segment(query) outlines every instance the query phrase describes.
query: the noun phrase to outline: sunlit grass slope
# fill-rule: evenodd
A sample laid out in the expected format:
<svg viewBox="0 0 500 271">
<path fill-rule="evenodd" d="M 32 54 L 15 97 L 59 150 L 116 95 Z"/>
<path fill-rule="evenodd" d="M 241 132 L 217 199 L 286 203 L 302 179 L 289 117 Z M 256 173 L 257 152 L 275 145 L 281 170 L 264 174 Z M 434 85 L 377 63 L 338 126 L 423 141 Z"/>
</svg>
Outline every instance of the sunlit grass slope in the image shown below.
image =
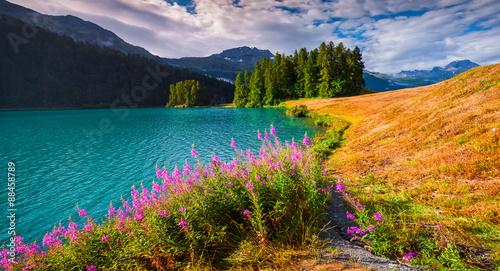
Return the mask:
<svg viewBox="0 0 500 271">
<path fill-rule="evenodd" d="M 345 133 L 344 145 L 331 156 L 329 162 L 330 172 L 348 180 L 344 182 L 351 188 L 353 193 L 364 202 L 409 219 L 414 222 L 440 223 L 449 227 L 449 234 L 468 245 L 489 247 L 497 251 L 493 258 L 497 260 L 500 243 L 500 64 L 473 69 L 444 82 L 429 86 L 346 98 L 296 101 L 287 102 L 288 105 L 306 105 L 308 109 L 320 114 L 337 115 L 351 122 L 351 126 Z"/>
</svg>

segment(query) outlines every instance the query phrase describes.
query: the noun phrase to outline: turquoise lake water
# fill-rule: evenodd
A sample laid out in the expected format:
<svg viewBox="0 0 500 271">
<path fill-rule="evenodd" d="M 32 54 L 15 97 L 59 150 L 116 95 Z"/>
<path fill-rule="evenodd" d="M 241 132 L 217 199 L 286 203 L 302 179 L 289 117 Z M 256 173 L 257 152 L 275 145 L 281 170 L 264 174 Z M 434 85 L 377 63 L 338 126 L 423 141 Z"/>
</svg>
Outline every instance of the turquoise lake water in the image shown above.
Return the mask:
<svg viewBox="0 0 500 271">
<path fill-rule="evenodd" d="M 4 215 L 0 218 L 0 243 L 7 242 L 9 223 L 8 186 L 7 175 L 9 162 L 15 162 L 15 227 L 18 234 L 28 242 L 37 240 L 40 245 L 44 234 L 60 221 L 67 227 L 69 216 L 82 227 L 84 221 L 77 216 L 76 203 L 98 221 L 104 217 L 112 200 L 118 208 L 121 196 L 129 200 L 131 187 L 134 183 L 139 187 L 142 181 L 149 188 L 155 177 L 155 165 L 172 170 L 177 163 L 181 167 L 187 158 L 190 164 L 196 163 L 189 153 L 193 142 L 203 162 L 208 162 L 214 153 L 224 161 L 232 160 L 234 153 L 230 146 L 232 137 L 240 149 L 250 149 L 256 154 L 262 144 L 257 138 L 257 129 L 262 132 L 273 124 L 280 139 L 289 141 L 293 138 L 300 143 L 306 131 L 310 137 L 321 130 L 308 119 L 293 119 L 285 116 L 282 109 L 193 108 L 172 109 L 166 108 L 143 108 L 138 109 L 68 110 L 0 112 L 1 139 L 0 144 L 0 170 L 4 179 L 0 194 L 0 207 Z"/>
</svg>

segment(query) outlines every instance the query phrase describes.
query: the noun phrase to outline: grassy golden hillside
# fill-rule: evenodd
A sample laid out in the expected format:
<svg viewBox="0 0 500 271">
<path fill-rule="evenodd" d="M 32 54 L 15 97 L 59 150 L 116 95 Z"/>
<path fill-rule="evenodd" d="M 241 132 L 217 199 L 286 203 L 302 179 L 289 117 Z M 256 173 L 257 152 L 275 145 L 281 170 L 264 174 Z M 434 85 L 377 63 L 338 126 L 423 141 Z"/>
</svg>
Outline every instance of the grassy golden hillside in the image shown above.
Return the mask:
<svg viewBox="0 0 500 271">
<path fill-rule="evenodd" d="M 310 111 L 342 117 L 353 124 L 346 132 L 344 144 L 329 159 L 330 172 L 336 176 L 348 179 L 347 185 L 353 186 L 353 191 L 364 203 L 378 206 L 389 211 L 394 208 L 394 199 L 405 203 L 405 207 L 399 210 L 418 223 L 438 221 L 450 228 L 450 234 L 469 245 L 480 246 L 484 245 L 497 251 L 493 258 L 498 257 L 500 243 L 500 64 L 474 68 L 447 81 L 430 86 L 344 98 L 295 101 L 286 102 L 290 105 L 306 105 Z"/>
</svg>

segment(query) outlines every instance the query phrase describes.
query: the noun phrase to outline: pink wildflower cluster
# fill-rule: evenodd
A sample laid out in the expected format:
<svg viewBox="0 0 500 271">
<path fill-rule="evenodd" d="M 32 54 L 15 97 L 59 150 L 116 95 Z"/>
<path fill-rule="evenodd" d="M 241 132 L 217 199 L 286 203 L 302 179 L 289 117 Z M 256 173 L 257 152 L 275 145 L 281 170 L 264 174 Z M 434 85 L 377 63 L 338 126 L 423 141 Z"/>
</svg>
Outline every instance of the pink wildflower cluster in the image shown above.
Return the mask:
<svg viewBox="0 0 500 271">
<path fill-rule="evenodd" d="M 60 226 L 45 235 L 41 244 L 50 252 L 63 253 L 62 245 L 77 245 L 83 248 L 91 236 L 107 244 L 105 248 L 109 251 L 126 243 L 117 236 L 141 237 L 149 232 L 153 223 L 172 223 L 177 229 L 190 233 L 196 230 L 201 222 L 196 220 L 193 215 L 196 205 L 192 205 L 193 201 L 201 199 L 217 200 L 218 197 L 234 199 L 241 203 L 242 193 L 248 198 L 260 196 L 260 191 L 265 191 L 266 195 L 275 195 L 299 185 L 309 192 L 317 192 L 313 198 L 327 201 L 329 190 L 325 190 L 326 171 L 322 171 L 313 155 L 308 151 L 298 147 L 296 141 L 286 142 L 283 146 L 278 140 L 276 130 L 272 125 L 268 135 L 266 130 L 263 135 L 258 133 L 257 137 L 263 141 L 258 157 L 251 151 L 237 150 L 236 142 L 232 139 L 230 147 L 234 149 L 237 157 L 229 163 L 223 162 L 214 154 L 210 164 L 203 166 L 200 163 L 194 167 L 186 162 L 180 169 L 176 166 L 171 173 L 166 169 L 156 169 L 156 178 L 150 189 L 143 187 L 139 189 L 133 188 L 130 194 L 131 200 L 122 199 L 122 206 L 108 207 L 106 227 L 96 224 L 84 209 L 77 208 L 78 217 L 88 220 L 81 228 L 74 222 L 68 223 L 67 228 Z M 42 255 L 37 245 L 24 245 L 21 240 L 16 252 L 22 252 L 28 258 Z M 248 203 L 243 203 L 239 210 L 244 210 L 242 213 L 247 222 L 256 219 L 249 210 L 255 207 Z M 0 253 L 2 266 L 6 269 L 12 266 L 8 261 L 8 250 Z M 79 266 L 79 270 L 98 270 L 98 265 Z M 40 263 L 27 260 L 22 263 L 31 268 Z M 193 145 L 191 155 L 198 159 L 198 154 Z M 306 134 L 303 140 L 304 145 L 310 145 L 309 139 Z M 352 228 L 358 234 L 364 230 Z M 270 142 L 270 136 L 274 137 L 274 142 Z M 104 253 L 107 251 L 103 250 L 94 253 Z"/>
<path fill-rule="evenodd" d="M 413 258 L 418 256 L 418 254 L 414 252 L 407 252 L 409 253 L 405 253 L 403 257 L 406 260 L 411 261 Z"/>
<path fill-rule="evenodd" d="M 354 226 L 347 228 L 347 233 L 352 235 L 356 237 L 362 237 L 367 234 L 367 230 Z"/>
</svg>

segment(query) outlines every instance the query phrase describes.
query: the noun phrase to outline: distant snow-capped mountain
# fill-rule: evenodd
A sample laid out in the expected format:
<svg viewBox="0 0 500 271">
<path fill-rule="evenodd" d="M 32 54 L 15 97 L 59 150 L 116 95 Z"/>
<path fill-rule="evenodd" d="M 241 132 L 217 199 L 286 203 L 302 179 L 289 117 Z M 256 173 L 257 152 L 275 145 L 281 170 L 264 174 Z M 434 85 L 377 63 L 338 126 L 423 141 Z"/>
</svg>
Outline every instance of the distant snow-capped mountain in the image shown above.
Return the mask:
<svg viewBox="0 0 500 271">
<path fill-rule="evenodd" d="M 463 60 L 459 61 L 454 61 L 450 63 L 445 66 L 439 67 L 437 66 L 430 70 L 416 70 L 410 71 L 404 70 L 394 75 L 396 77 L 415 77 L 425 79 L 427 79 L 432 82 L 436 83 L 450 78 L 457 74 L 464 72 L 476 67 L 479 67 L 479 65 L 468 60 Z"/>
</svg>

